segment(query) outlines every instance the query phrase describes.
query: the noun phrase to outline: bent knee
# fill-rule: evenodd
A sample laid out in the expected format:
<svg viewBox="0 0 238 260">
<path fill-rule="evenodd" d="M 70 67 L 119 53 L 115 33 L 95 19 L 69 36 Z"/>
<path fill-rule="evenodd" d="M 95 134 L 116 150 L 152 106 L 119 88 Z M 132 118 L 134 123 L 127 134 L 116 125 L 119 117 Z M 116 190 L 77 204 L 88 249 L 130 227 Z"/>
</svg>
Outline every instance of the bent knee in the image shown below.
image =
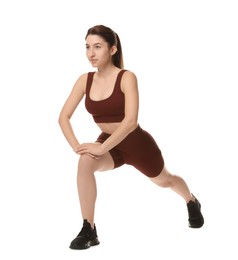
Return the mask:
<svg viewBox="0 0 238 260">
<path fill-rule="evenodd" d="M 96 159 L 93 158 L 88 155 L 84 154 L 86 155 L 81 155 L 78 162 L 78 170 L 81 171 L 87 172 L 89 171 L 93 172 L 96 171 L 96 166 L 97 164 Z"/>
</svg>

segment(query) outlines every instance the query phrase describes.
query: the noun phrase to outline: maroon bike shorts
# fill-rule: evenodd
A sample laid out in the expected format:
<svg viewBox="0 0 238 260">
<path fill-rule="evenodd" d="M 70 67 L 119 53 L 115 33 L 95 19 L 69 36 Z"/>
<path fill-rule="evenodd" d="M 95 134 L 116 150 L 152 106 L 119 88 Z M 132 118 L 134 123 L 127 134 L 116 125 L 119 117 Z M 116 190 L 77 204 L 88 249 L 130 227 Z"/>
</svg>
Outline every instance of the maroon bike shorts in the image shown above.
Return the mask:
<svg viewBox="0 0 238 260">
<path fill-rule="evenodd" d="M 158 176 L 162 170 L 164 166 L 164 160 L 161 152 L 156 142 L 152 136 L 148 132 L 144 130 L 139 126 L 132 132 L 122 141 L 117 145 L 109 151 L 113 159 L 114 163 L 114 168 L 117 168 L 125 164 L 131 165 L 147 176 L 151 178 Z M 103 132 L 98 136 L 97 142 L 103 143 L 111 135 Z"/>
</svg>

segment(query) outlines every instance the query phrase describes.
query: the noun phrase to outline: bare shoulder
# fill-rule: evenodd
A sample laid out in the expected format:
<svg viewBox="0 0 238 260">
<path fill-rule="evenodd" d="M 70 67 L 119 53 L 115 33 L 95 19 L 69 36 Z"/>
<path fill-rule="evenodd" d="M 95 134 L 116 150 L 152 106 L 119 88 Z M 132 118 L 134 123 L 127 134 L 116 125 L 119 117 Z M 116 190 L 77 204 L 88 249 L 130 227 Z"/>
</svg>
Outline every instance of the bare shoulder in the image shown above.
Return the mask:
<svg viewBox="0 0 238 260">
<path fill-rule="evenodd" d="M 88 75 L 88 73 L 84 73 L 80 75 L 76 82 L 76 84 L 78 84 L 82 85 L 86 84 Z"/>
<path fill-rule="evenodd" d="M 85 92 L 86 86 L 88 75 L 88 73 L 84 73 L 80 75 L 76 81 L 74 85 L 73 89 L 77 90 L 75 91 Z"/>
<path fill-rule="evenodd" d="M 133 72 L 129 70 L 126 70 L 123 75 L 124 79 L 135 80 L 137 80 L 136 74 Z"/>
<path fill-rule="evenodd" d="M 138 86 L 137 85 L 137 78 L 135 73 L 129 70 L 126 70 L 123 75 L 122 77 L 121 84 L 123 89 L 128 85 Z"/>
<path fill-rule="evenodd" d="M 121 88 L 124 93 L 127 90 L 132 90 L 132 89 L 136 90 L 137 88 L 137 78 L 134 72 L 130 71 L 131 70 L 126 70 L 123 75 L 121 81 Z"/>
</svg>

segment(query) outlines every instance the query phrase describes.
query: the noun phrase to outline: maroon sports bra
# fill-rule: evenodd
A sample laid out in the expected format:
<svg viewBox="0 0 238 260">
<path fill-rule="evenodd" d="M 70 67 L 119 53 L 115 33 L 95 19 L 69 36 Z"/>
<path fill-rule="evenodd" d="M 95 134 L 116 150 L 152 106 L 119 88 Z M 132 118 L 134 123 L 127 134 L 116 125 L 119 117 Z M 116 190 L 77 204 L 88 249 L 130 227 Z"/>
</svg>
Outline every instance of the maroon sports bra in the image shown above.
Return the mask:
<svg viewBox="0 0 238 260">
<path fill-rule="evenodd" d="M 86 87 L 86 91 L 85 106 L 88 112 L 92 115 L 95 122 L 98 123 L 120 122 L 122 121 L 125 115 L 124 111 L 125 101 L 124 94 L 121 90 L 121 78 L 123 74 L 126 70 L 122 70 L 118 73 L 117 77 L 112 94 L 107 98 L 102 100 L 96 101 L 92 100 L 89 95 L 93 79 L 95 72 L 89 72 L 88 75 Z"/>
</svg>

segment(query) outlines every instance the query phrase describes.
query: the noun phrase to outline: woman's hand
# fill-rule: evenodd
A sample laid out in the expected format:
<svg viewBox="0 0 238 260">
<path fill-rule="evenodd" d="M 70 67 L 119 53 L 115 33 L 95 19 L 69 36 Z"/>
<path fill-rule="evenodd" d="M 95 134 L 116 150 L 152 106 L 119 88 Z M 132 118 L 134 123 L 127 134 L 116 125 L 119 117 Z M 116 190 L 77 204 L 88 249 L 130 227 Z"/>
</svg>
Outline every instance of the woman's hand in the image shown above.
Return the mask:
<svg viewBox="0 0 238 260">
<path fill-rule="evenodd" d="M 76 153 L 81 155 L 83 154 L 87 154 L 93 158 L 97 159 L 102 155 L 104 154 L 103 149 L 102 151 L 101 143 L 85 143 L 78 145 L 74 150 Z"/>
</svg>

